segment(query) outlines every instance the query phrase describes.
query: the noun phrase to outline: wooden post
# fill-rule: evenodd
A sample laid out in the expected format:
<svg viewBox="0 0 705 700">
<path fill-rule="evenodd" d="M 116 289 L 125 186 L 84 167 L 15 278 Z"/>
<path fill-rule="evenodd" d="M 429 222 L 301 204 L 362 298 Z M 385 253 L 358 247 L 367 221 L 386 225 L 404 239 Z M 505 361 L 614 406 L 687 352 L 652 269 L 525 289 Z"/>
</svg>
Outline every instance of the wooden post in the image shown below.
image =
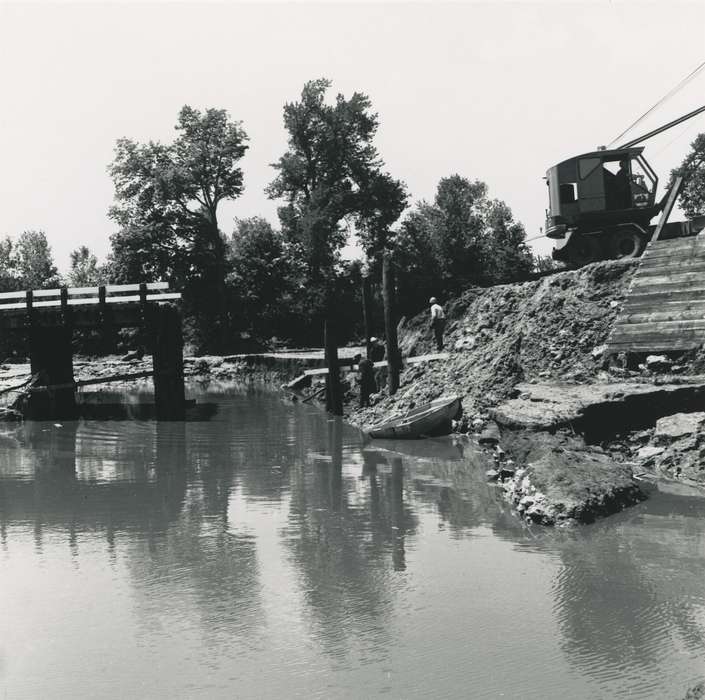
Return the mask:
<svg viewBox="0 0 705 700">
<path fill-rule="evenodd" d="M 390 396 L 395 394 L 399 387 L 399 377 L 401 364 L 396 325 L 396 310 L 393 269 L 391 263 L 391 255 L 387 250 L 383 256 L 382 279 L 387 358 L 388 364 L 388 388 Z"/>
<path fill-rule="evenodd" d="M 153 361 L 156 420 L 181 421 L 185 419 L 185 399 L 183 353 L 183 343 L 180 312 L 173 305 L 155 305 L 151 314 L 154 338 L 153 347 Z"/>
<path fill-rule="evenodd" d="M 32 325 L 29 331 L 29 338 L 31 373 L 38 376 L 38 384 L 42 386 L 53 385 L 66 385 L 62 388 L 46 391 L 34 392 L 30 394 L 27 417 L 34 420 L 75 420 L 78 416 L 75 393 L 72 357 L 73 356 L 71 326 L 47 326 Z"/>
<path fill-rule="evenodd" d="M 334 321 L 327 319 L 324 322 L 324 341 L 325 363 L 328 370 L 326 377 L 326 410 L 334 415 L 342 416 L 343 412 L 342 407 L 342 392 L 340 382 L 338 352 L 336 341 L 336 335 L 334 329 Z"/>
<path fill-rule="evenodd" d="M 367 275 L 362 278 L 362 300 L 363 322 L 366 350 L 366 356 L 369 360 L 371 348 L 370 339 L 372 335 L 371 329 L 372 321 L 372 311 L 371 307 L 372 295 L 371 277 Z"/>
</svg>

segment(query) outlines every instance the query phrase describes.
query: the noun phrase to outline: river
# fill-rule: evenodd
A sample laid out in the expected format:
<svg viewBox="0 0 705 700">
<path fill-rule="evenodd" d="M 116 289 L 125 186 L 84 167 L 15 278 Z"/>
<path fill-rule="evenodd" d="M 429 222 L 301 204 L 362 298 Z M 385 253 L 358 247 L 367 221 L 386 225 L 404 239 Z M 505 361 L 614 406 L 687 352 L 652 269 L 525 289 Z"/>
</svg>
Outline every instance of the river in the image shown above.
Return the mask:
<svg viewBox="0 0 705 700">
<path fill-rule="evenodd" d="M 324 698 L 385 696 L 395 698 L 679 698 L 705 674 L 705 499 L 657 494 L 645 503 L 596 524 L 571 530 L 529 529 L 512 516 L 496 488 L 484 482 L 485 462 L 470 446 L 441 440 L 416 443 L 364 442 L 358 431 L 330 420 L 313 407 L 283 404 L 276 395 L 253 391 L 208 396 L 220 409 L 210 421 L 169 424 L 141 421 L 30 423 L 0 435 L 0 698 Z"/>
</svg>

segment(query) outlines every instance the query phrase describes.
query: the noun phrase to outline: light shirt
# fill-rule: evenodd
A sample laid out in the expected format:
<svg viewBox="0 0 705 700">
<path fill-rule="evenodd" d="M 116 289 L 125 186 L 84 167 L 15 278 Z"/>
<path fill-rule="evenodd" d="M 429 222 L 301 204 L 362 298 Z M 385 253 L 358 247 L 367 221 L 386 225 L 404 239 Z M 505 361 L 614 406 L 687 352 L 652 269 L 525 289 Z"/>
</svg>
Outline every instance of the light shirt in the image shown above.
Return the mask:
<svg viewBox="0 0 705 700">
<path fill-rule="evenodd" d="M 436 304 L 431 305 L 431 320 L 442 319 L 446 318 L 444 312 L 442 308 L 439 304 L 435 303 Z"/>
</svg>

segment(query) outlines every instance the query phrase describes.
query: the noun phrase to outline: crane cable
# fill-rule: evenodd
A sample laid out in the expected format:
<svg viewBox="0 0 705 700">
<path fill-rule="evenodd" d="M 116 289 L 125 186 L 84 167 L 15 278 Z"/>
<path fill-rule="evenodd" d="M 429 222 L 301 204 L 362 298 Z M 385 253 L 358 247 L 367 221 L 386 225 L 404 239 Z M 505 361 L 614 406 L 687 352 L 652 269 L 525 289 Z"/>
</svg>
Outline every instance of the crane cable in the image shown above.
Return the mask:
<svg viewBox="0 0 705 700">
<path fill-rule="evenodd" d="M 684 78 L 674 87 L 643 114 L 614 139 L 608 144 L 607 148 L 609 148 L 644 119 L 652 112 L 682 89 L 698 75 L 705 67 L 705 60 Z"/>
</svg>

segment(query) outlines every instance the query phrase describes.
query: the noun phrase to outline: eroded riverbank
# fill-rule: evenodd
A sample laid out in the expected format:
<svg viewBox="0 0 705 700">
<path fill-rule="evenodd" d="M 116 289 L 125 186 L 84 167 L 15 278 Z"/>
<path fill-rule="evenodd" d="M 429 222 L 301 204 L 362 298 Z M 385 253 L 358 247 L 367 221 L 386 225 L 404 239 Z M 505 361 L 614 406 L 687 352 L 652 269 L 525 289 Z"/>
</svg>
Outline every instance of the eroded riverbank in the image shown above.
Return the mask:
<svg viewBox="0 0 705 700">
<path fill-rule="evenodd" d="M 491 458 L 513 465 L 502 478 L 505 495 L 522 518 L 547 524 L 589 521 L 637 502 L 649 494 L 644 479 L 667 479 L 701 488 L 705 483 L 705 421 L 691 418 L 705 409 L 705 377 L 699 374 L 705 366 L 701 352 L 678 358 L 645 358 L 640 367 L 604 363 L 604 345 L 636 267 L 634 261 L 599 263 L 532 282 L 472 290 L 447 305 L 449 359 L 410 366 L 402 372 L 399 391 L 391 397 L 383 386 L 372 398 L 371 408 L 357 408 L 358 386 L 355 372 L 345 372 L 346 419 L 360 429 L 401 414 L 442 395 L 462 395 L 464 411 L 453 428 L 476 443 L 490 421 L 497 421 L 502 434 L 497 444 L 489 446 Z M 234 382 L 262 382 L 278 387 L 323 361 L 321 350 L 214 357 L 185 358 L 186 379 L 198 387 Z M 125 363 L 114 357 L 76 361 L 76 378 L 151 369 L 150 357 Z M 403 324 L 399 341 L 405 354 L 424 354 L 432 349 L 425 313 Z M 305 395 L 311 397 L 322 389 L 323 377 L 314 377 Z M 149 379 L 128 386 L 149 392 Z M 341 356 L 348 361 L 359 348 L 341 349 Z M 0 382 L 11 383 L 10 377 L 7 368 L 0 371 Z M 681 427 L 669 428 L 657 422 L 667 419 Z M 513 437 L 518 429 L 524 435 L 520 442 Z M 684 412 L 694 412 L 690 419 L 677 416 Z M 383 370 L 377 378 L 384 385 Z"/>
</svg>

